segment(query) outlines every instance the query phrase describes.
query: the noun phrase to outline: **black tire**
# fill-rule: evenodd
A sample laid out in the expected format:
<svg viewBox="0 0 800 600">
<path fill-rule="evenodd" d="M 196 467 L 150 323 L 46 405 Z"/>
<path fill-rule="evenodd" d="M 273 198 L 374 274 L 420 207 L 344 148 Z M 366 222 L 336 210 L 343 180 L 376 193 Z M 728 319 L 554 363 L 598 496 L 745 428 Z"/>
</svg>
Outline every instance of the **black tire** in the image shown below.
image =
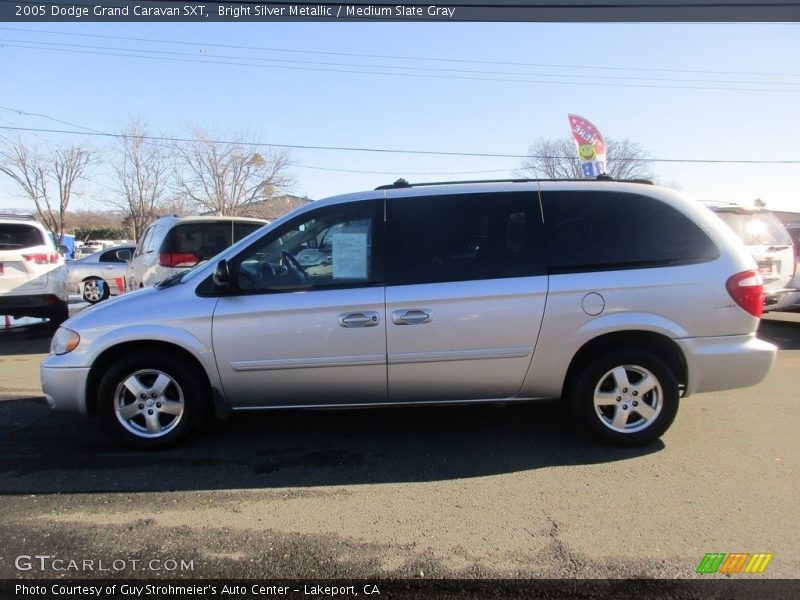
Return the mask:
<svg viewBox="0 0 800 600">
<path fill-rule="evenodd" d="M 209 390 L 183 360 L 161 350 L 151 351 L 138 351 L 113 363 L 101 380 L 98 390 L 98 413 L 105 428 L 115 439 L 131 447 L 153 449 L 174 446 L 203 425 L 209 412 Z M 139 397 L 133 396 L 131 386 L 139 390 Z M 163 374 L 169 381 L 160 379 Z"/>
<path fill-rule="evenodd" d="M 572 390 L 570 401 L 581 420 L 597 438 L 609 444 L 621 446 L 637 446 L 649 444 L 659 438 L 671 425 L 677 413 L 679 401 L 679 389 L 677 380 L 673 372 L 661 358 L 647 351 L 630 349 L 610 352 L 585 363 Z M 646 391 L 654 381 L 656 386 Z"/>
<path fill-rule="evenodd" d="M 59 301 L 54 308 L 49 316 L 50 324 L 55 327 L 59 326 L 65 321 L 69 318 L 69 308 L 67 302 Z"/>
<path fill-rule="evenodd" d="M 110 296 L 110 290 L 107 282 L 101 278 L 97 277 L 88 277 L 81 282 L 84 284 L 82 292 L 82 299 L 86 302 L 93 304 L 97 303 L 106 299 Z M 93 292 L 98 283 L 102 285 L 102 292 L 99 296 Z"/>
</svg>

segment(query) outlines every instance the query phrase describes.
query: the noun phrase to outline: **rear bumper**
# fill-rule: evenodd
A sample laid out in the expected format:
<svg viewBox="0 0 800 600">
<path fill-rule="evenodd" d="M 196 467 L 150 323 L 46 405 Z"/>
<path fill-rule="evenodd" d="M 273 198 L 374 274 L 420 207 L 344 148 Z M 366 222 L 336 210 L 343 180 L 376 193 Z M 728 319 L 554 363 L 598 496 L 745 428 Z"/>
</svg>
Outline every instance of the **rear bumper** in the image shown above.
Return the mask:
<svg viewBox="0 0 800 600">
<path fill-rule="evenodd" d="M 794 289 L 787 289 L 785 290 L 781 290 L 782 293 L 773 296 L 769 295 L 765 296 L 764 311 L 786 310 L 800 307 L 800 290 Z"/>
<path fill-rule="evenodd" d="M 684 395 L 753 386 L 761 382 L 769 373 L 774 363 L 778 347 L 757 338 L 755 334 L 748 335 L 675 339 L 684 354 L 688 367 L 688 379 Z"/>
<path fill-rule="evenodd" d="M 47 401 L 51 408 L 58 411 L 75 412 L 85 415 L 87 414 L 86 395 L 86 385 L 90 368 L 48 367 L 46 364 L 48 360 L 59 358 L 51 356 L 45 359 L 40 368 L 41 384 Z"/>
<path fill-rule="evenodd" d="M 796 304 L 800 296 L 798 290 L 790 288 L 782 288 L 784 289 L 772 290 L 765 289 L 765 296 L 763 308 L 764 311 L 783 310 L 788 308 Z"/>
<path fill-rule="evenodd" d="M 42 294 L 38 295 L 6 295 L 0 296 L 0 314 L 7 314 L 12 316 L 47 317 L 53 314 L 65 301 L 53 294 Z"/>
</svg>

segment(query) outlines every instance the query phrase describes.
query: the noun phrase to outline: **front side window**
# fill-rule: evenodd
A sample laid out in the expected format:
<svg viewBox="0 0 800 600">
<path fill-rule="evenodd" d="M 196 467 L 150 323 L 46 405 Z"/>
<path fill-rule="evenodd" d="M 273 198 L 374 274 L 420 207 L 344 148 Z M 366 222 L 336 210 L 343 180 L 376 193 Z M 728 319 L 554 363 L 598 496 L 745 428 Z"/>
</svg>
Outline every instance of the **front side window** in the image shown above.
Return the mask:
<svg viewBox="0 0 800 600">
<path fill-rule="evenodd" d="M 153 252 L 157 249 L 157 245 L 161 238 L 162 233 L 164 229 L 163 225 L 157 225 L 152 228 L 148 233 L 144 244 L 143 251 L 145 254 Z"/>
<path fill-rule="evenodd" d="M 286 291 L 338 287 L 356 287 L 381 283 L 382 269 L 377 256 L 377 228 L 380 202 L 359 202 L 353 204 L 327 207 L 304 214 L 256 242 L 232 261 L 236 275 L 238 289 L 244 291 Z"/>
<path fill-rule="evenodd" d="M 153 226 L 147 229 L 139 241 L 137 246 L 134 252 L 134 256 L 138 256 L 146 253 L 155 229 L 155 227 Z"/>
<path fill-rule="evenodd" d="M 537 193 L 508 192 L 433 196 L 391 199 L 387 203 L 388 220 L 387 255 L 387 282 L 392 285 L 399 285 L 476 280 L 541 275 L 545 273 L 541 218 Z"/>
<path fill-rule="evenodd" d="M 101 255 L 99 262 L 124 263 L 130 260 L 131 256 L 131 249 L 118 249 L 116 250 L 110 250 Z"/>
<path fill-rule="evenodd" d="M 688 217 L 665 203 L 645 195 L 600 191 L 554 191 L 542 193 L 550 273 L 563 273 L 656 267 L 705 262 L 719 257 L 719 251 L 709 237 Z"/>
</svg>

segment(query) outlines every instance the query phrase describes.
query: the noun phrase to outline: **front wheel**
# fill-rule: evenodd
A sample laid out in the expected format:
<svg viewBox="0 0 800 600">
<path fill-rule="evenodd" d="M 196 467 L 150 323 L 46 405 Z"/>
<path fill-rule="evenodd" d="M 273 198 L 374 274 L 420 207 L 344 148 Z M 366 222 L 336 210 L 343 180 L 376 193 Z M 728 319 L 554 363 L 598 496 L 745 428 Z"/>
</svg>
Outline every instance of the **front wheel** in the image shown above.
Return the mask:
<svg viewBox="0 0 800 600">
<path fill-rule="evenodd" d="M 603 441 L 616 445 L 627 446 L 645 445 L 657 439 L 669 428 L 677 413 L 679 398 L 679 389 L 675 375 L 666 363 L 657 356 L 646 351 L 624 350 L 610 353 L 592 360 L 583 368 L 573 392 L 572 402 L 579 415 L 592 432 Z"/>
<path fill-rule="evenodd" d="M 98 389 L 98 411 L 103 422 L 110 434 L 118 440 L 128 445 L 141 448 L 160 448 L 174 445 L 183 440 L 190 432 L 198 427 L 206 411 L 208 392 L 196 379 L 183 361 L 160 351 L 135 353 L 114 363 L 103 378 Z"/>
</svg>

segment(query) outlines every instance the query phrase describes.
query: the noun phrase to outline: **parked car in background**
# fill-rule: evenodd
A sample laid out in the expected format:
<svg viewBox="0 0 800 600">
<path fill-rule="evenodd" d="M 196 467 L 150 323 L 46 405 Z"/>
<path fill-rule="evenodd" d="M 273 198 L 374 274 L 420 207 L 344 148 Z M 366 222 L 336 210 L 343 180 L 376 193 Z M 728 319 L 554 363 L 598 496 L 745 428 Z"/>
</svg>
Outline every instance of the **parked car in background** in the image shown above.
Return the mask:
<svg viewBox="0 0 800 600">
<path fill-rule="evenodd" d="M 510 181 L 410 185 L 406 182 L 314 202 L 276 220 L 197 268 L 76 315 L 57 331 L 40 373 L 48 404 L 57 409 L 98 415 L 107 430 L 121 441 L 141 448 L 177 443 L 215 412 L 221 418 L 235 410 L 465 404 L 560 399 L 602 440 L 619 445 L 643 445 L 661 436 L 674 420 L 680 402 L 692 394 L 755 385 L 769 373 L 777 348 L 755 337 L 763 302 L 763 285 L 754 260 L 729 228 L 696 202 L 657 186 L 609 181 Z M 189 253 L 168 236 L 152 252 Z"/>
<path fill-rule="evenodd" d="M 126 291 L 124 282 L 128 263 L 132 257 L 135 244 L 118 246 L 97 252 L 86 257 L 71 261 L 67 264 L 69 293 L 80 294 L 83 300 L 90 303 L 96 303 L 105 299 L 112 295 L 117 295 Z"/>
<path fill-rule="evenodd" d="M 747 208 L 736 203 L 718 202 L 705 202 L 703 203 L 718 215 L 742 241 L 757 263 L 759 272 L 764 280 L 764 311 L 781 310 L 791 304 L 793 288 L 791 283 L 796 271 L 796 258 L 792 239 L 783 224 L 771 211 L 761 208 Z"/>
<path fill-rule="evenodd" d="M 57 325 L 68 318 L 67 276 L 64 257 L 59 253 L 46 229 L 32 217 L 9 214 L 0 214 L 0 315 L 9 315 L 15 318 L 26 316 L 48 318 Z"/>
<path fill-rule="evenodd" d="M 266 220 L 240 217 L 177 217 L 171 216 L 161 218 L 152 223 L 145 231 L 136 247 L 126 273 L 127 290 L 132 290 L 151 286 L 177 273 L 183 272 L 207 260 L 266 224 Z"/>
<path fill-rule="evenodd" d="M 781 303 L 781 310 L 791 310 L 793 311 L 800 310 L 800 267 L 800 229 L 800 221 L 795 221 L 787 224 L 786 228 L 794 245 L 795 257 L 795 271 L 794 276 L 787 286 L 792 290 Z"/>
</svg>

